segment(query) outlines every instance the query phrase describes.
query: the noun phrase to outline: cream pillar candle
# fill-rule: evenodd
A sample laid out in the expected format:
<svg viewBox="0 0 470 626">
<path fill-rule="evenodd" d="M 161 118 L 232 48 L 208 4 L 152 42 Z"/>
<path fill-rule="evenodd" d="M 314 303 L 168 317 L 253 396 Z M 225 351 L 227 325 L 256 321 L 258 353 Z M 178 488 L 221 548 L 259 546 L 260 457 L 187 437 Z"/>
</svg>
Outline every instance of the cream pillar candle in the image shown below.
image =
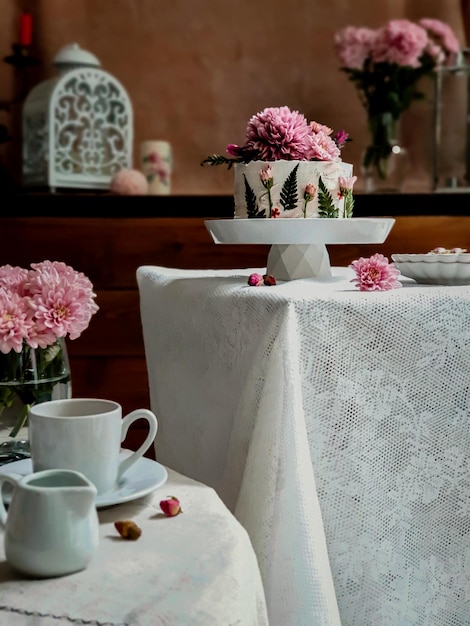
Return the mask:
<svg viewBox="0 0 470 626">
<path fill-rule="evenodd" d="M 172 153 L 171 144 L 166 141 L 157 141 L 149 140 L 141 143 L 140 148 L 140 167 L 147 179 L 149 186 L 148 191 L 149 195 L 170 195 L 170 180 L 172 169 Z"/>
</svg>

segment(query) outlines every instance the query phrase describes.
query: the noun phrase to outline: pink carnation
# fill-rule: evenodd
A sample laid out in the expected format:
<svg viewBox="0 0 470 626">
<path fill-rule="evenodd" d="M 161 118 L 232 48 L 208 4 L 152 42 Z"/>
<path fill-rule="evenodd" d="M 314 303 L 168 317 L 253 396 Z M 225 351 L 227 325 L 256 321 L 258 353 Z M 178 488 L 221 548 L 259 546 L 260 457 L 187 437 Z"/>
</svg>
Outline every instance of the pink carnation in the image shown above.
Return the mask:
<svg viewBox="0 0 470 626">
<path fill-rule="evenodd" d="M 361 69 L 366 59 L 370 56 L 375 40 L 376 32 L 372 29 L 361 27 L 348 26 L 336 33 L 334 40 L 336 51 L 342 65 L 347 68 L 354 69 Z"/>
<path fill-rule="evenodd" d="M 420 66 L 420 58 L 424 52 L 428 42 L 427 32 L 422 27 L 406 19 L 398 19 L 389 21 L 383 28 L 378 30 L 372 52 L 372 60 L 376 63 L 384 62 L 391 63 L 395 63 L 400 66 L 408 66 L 416 68 Z"/>
<path fill-rule="evenodd" d="M 256 154 L 258 159 L 268 161 L 283 160 L 307 160 L 311 142 L 311 130 L 305 116 L 297 111 L 292 111 L 286 106 L 281 107 L 269 107 L 251 117 L 246 130 L 246 143 L 245 148 Z"/>
<path fill-rule="evenodd" d="M 448 24 L 436 19 L 428 18 L 424 18 L 419 21 L 419 25 L 426 30 L 430 41 L 428 42 L 427 52 L 435 59 L 437 64 L 445 62 L 453 62 L 460 49 L 460 45 L 453 31 Z"/>
<path fill-rule="evenodd" d="M 356 277 L 351 280 L 361 291 L 375 291 L 390 290 L 396 288 L 401 288 L 401 283 L 397 280 L 401 273 L 394 265 L 388 263 L 388 259 L 381 254 L 377 253 L 369 258 L 360 258 L 352 262 L 348 267 L 355 271 Z"/>
</svg>

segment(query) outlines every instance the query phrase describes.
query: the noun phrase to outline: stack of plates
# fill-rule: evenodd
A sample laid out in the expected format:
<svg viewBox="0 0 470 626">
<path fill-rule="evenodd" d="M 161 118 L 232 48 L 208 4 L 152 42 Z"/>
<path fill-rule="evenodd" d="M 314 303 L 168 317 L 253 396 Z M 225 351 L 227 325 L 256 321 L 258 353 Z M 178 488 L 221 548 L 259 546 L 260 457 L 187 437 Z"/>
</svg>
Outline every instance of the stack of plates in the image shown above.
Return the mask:
<svg viewBox="0 0 470 626">
<path fill-rule="evenodd" d="M 414 279 L 417 283 L 445 285 L 466 285 L 470 284 L 470 253 L 445 253 L 441 254 L 431 253 L 425 254 L 392 254 L 392 259 L 395 265 L 400 271 L 402 275 Z"/>
</svg>

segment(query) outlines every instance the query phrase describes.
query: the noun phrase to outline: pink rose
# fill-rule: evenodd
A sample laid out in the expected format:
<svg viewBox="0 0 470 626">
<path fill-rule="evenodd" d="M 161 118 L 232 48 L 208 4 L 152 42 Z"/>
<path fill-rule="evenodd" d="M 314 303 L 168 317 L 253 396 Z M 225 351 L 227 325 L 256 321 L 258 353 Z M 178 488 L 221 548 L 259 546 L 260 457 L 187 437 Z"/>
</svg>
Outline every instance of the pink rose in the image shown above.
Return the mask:
<svg viewBox="0 0 470 626">
<path fill-rule="evenodd" d="M 175 496 L 170 496 L 160 501 L 160 507 L 164 514 L 168 517 L 172 517 L 177 515 L 182 512 L 181 505 L 180 507 L 180 502 Z"/>
</svg>

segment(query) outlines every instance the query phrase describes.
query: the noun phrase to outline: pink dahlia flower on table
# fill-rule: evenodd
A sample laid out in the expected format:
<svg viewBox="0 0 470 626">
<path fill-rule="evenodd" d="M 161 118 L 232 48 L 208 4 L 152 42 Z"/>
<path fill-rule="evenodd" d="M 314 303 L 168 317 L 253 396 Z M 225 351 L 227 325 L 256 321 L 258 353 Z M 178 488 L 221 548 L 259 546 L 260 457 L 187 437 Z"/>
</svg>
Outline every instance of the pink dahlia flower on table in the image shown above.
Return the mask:
<svg viewBox="0 0 470 626">
<path fill-rule="evenodd" d="M 389 264 L 388 259 L 383 255 L 378 253 L 368 258 L 362 257 L 352 262 L 349 266 L 355 273 L 356 277 L 351 280 L 361 291 L 381 291 L 394 289 L 402 286 L 398 279 L 401 273 L 393 264 Z"/>
<path fill-rule="evenodd" d="M 286 160 L 313 161 L 340 161 L 341 150 L 350 139 L 348 134 L 345 130 L 341 130 L 334 134 L 332 129 L 327 126 L 314 121 L 309 122 L 303 114 L 286 106 L 280 107 L 268 107 L 251 117 L 246 128 L 245 143 L 241 146 L 232 143 L 228 145 L 226 151 L 231 158 L 220 155 L 213 155 L 202 161 L 201 165 L 207 164 L 214 165 L 226 164 L 230 168 L 236 163 L 248 163 L 255 160 L 266 161 Z"/>
</svg>

